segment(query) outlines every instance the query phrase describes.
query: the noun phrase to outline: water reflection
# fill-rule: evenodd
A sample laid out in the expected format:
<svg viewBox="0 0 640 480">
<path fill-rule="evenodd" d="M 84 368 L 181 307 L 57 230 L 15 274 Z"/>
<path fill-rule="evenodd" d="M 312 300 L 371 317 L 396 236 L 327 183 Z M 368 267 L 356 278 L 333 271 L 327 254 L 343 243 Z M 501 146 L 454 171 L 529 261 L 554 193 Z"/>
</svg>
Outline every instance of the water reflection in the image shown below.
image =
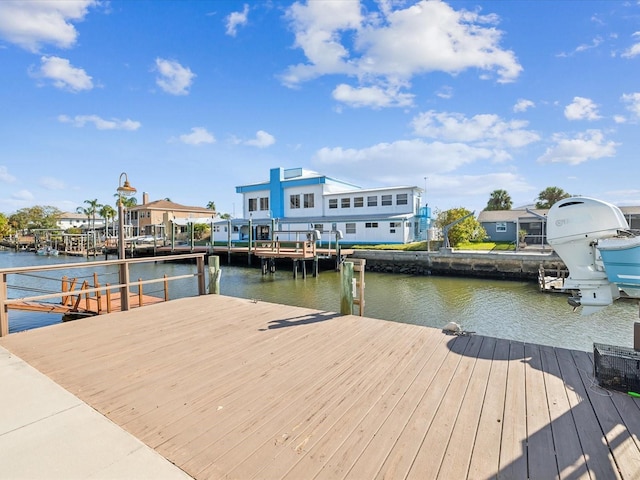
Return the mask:
<svg viewBox="0 0 640 480">
<path fill-rule="evenodd" d="M 545 294 L 538 292 L 536 283 L 450 277 L 418 276 L 367 272 L 365 278 L 365 316 L 440 328 L 452 321 L 457 322 L 466 330 L 480 334 L 523 341 L 590 351 L 595 342 L 631 347 L 633 343 L 633 322 L 638 319 L 638 304 L 632 301 L 619 301 L 601 312 L 585 317 L 571 311 L 564 294 Z M 293 279 L 290 271 L 281 269 L 274 274 L 262 275 L 259 269 L 230 266 L 222 264 L 221 293 L 226 295 L 311 308 L 331 312 L 339 311 L 340 275 L 332 271 L 322 271 L 317 279 L 312 277 Z M 194 266 L 175 263 L 132 265 L 131 279 L 180 275 L 194 272 Z M 72 257 L 41 257 L 25 253 L 0 252 L 0 268 L 51 262 L 60 263 L 74 261 Z M 56 315 L 11 311 L 10 326 L 12 332 L 61 321 Z M 186 279 L 170 283 L 170 299 L 198 294 L 195 280 Z M 145 293 L 161 296 L 161 284 L 145 287 Z M 82 274 L 91 275 L 94 270 L 89 264 Z"/>
</svg>

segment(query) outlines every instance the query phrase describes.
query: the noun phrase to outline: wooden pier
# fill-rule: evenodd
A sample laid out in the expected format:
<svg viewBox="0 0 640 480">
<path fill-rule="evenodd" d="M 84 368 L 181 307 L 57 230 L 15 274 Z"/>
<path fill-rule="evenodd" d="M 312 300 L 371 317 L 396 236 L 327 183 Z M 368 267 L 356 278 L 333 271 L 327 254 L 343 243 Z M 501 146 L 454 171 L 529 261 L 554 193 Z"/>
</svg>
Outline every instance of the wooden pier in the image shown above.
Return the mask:
<svg viewBox="0 0 640 480">
<path fill-rule="evenodd" d="M 481 336 L 447 336 L 438 329 L 209 294 L 18 333 L 0 339 L 0 343 L 197 479 L 383 479 L 536 479 L 640 479 L 640 400 L 596 387 L 592 378 L 592 354 Z"/>
</svg>

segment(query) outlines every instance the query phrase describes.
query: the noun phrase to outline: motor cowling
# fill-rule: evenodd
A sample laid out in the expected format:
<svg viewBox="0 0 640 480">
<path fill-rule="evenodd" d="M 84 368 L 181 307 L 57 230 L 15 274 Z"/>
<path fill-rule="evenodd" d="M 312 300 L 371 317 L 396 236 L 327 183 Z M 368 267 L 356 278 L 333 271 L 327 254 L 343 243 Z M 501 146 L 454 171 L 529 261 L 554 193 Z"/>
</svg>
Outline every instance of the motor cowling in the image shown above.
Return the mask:
<svg viewBox="0 0 640 480">
<path fill-rule="evenodd" d="M 606 307 L 619 297 L 619 290 L 617 286 L 609 282 L 596 247 L 598 240 L 615 236 L 619 230 L 628 229 L 628 224 L 619 208 L 607 202 L 587 197 L 570 197 L 554 204 L 547 214 L 547 240 L 569 269 L 569 277 L 565 280 L 564 289 L 580 290 L 579 303 L 583 307 L 582 314 L 588 314 Z M 574 296 L 573 301 L 577 301 Z"/>
</svg>

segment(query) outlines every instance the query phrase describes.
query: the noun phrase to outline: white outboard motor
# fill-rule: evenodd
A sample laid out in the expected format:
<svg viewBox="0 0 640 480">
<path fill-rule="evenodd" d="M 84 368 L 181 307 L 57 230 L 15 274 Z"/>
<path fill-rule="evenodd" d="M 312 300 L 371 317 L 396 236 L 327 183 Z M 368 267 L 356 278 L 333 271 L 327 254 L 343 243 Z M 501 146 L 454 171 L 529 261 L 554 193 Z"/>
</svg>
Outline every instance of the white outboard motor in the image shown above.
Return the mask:
<svg viewBox="0 0 640 480">
<path fill-rule="evenodd" d="M 599 239 L 614 237 L 618 232 L 629 228 L 628 224 L 619 208 L 612 204 L 588 197 L 571 197 L 555 203 L 547 214 L 547 240 L 569 269 L 569 275 L 564 284 L 565 289 L 579 291 L 579 297 L 570 297 L 569 302 L 573 307 L 582 306 L 582 314 L 587 315 L 606 307 L 620 296 L 619 287 L 609 281 L 596 246 Z"/>
</svg>

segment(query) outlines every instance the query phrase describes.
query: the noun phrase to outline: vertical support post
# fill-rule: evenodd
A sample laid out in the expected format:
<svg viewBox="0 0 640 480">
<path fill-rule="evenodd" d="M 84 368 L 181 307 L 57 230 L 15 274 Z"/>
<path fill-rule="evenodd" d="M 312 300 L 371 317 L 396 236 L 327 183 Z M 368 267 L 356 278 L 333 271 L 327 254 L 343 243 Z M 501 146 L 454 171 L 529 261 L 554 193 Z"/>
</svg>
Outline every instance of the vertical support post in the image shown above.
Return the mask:
<svg viewBox="0 0 640 480">
<path fill-rule="evenodd" d="M 343 262 L 340 267 L 341 277 L 340 313 L 344 315 L 351 315 L 352 313 L 354 295 L 353 290 L 353 280 L 354 266 L 353 262 Z"/>
<path fill-rule="evenodd" d="M 231 228 L 232 228 L 231 221 L 229 218 L 227 221 L 227 263 L 230 264 L 231 262 L 231 237 L 232 233 Z"/>
<path fill-rule="evenodd" d="M 9 331 L 8 314 L 8 306 L 4 303 L 7 299 L 7 274 L 3 274 L 0 278 L 0 337 L 8 335 Z"/>
<path fill-rule="evenodd" d="M 634 348 L 636 351 L 640 351 L 640 322 L 634 322 Z"/>
<path fill-rule="evenodd" d="M 169 284 L 167 274 L 164 274 L 163 279 L 164 277 L 164 302 L 169 301 Z"/>
<path fill-rule="evenodd" d="M 61 292 L 63 293 L 61 300 L 61 304 L 66 306 L 68 297 L 63 294 L 69 291 L 69 284 L 68 277 L 63 275 L 62 279 Z"/>
<path fill-rule="evenodd" d="M 138 306 L 141 307 L 143 306 L 143 289 L 142 278 L 139 278 L 138 281 Z"/>
<path fill-rule="evenodd" d="M 198 256 L 196 261 L 197 265 L 198 289 L 198 295 L 205 295 L 206 293 L 205 275 L 204 262 L 204 256 Z"/>
<path fill-rule="evenodd" d="M 208 257 L 209 273 L 209 294 L 220 294 L 220 278 L 221 274 L 220 265 L 220 261 L 219 256 L 213 255 Z"/>
<path fill-rule="evenodd" d="M 293 278 L 295 279 L 297 278 L 298 268 L 298 260 L 294 259 L 293 260 Z"/>
<path fill-rule="evenodd" d="M 119 267 L 119 281 L 121 285 L 120 290 L 120 297 L 121 311 L 125 311 L 129 310 L 129 265 L 126 260 L 121 260 Z"/>
<path fill-rule="evenodd" d="M 248 250 L 248 265 L 251 265 L 251 253 L 253 234 L 253 225 L 252 218 L 250 218 L 249 221 L 249 225 Z"/>
<path fill-rule="evenodd" d="M 118 204 L 118 216 L 119 220 L 118 237 L 118 257 L 121 262 L 119 266 L 119 283 L 121 284 L 120 291 L 120 295 L 121 311 L 125 311 L 129 310 L 129 293 L 128 289 L 129 285 L 129 273 L 128 264 L 126 261 L 125 240 L 124 227 L 124 208 L 122 198 L 120 198 Z"/>
<path fill-rule="evenodd" d="M 109 287 L 109 285 L 107 282 L 106 286 L 106 290 L 107 308 L 107 313 L 111 313 L 111 306 L 112 308 L 111 299 L 111 291 Z"/>
<path fill-rule="evenodd" d="M 97 307 L 98 313 L 100 313 L 102 309 L 102 302 L 101 293 L 99 290 L 95 292 Z M 94 280 L 94 288 L 99 288 L 99 281 L 97 272 L 94 272 L 93 276 Z"/>
</svg>

